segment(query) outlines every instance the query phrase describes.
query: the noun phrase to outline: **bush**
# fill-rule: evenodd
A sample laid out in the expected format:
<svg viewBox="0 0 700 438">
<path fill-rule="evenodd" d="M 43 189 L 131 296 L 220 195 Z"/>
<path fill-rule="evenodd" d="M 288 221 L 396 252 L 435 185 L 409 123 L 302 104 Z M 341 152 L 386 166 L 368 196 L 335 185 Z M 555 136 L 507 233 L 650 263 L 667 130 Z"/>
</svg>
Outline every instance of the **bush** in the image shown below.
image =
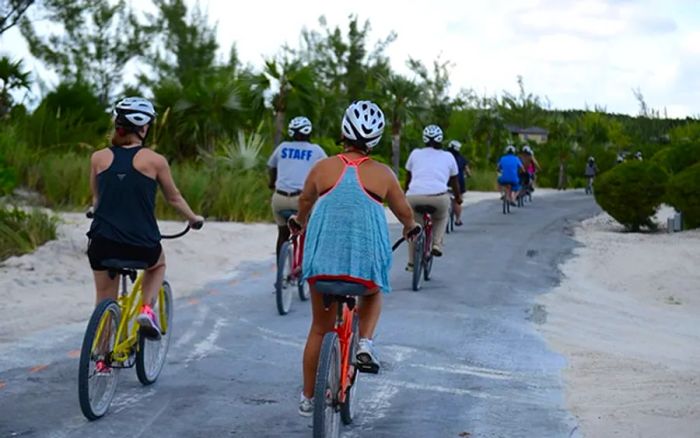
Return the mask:
<svg viewBox="0 0 700 438">
<path fill-rule="evenodd" d="M 700 143 L 695 143 L 685 142 L 673 146 L 667 155 L 666 161 L 668 170 L 674 174 L 678 173 L 700 161 Z"/>
<path fill-rule="evenodd" d="M 651 218 L 663 200 L 668 176 L 660 166 L 648 161 L 636 161 L 623 163 L 604 173 L 596 180 L 595 199 L 602 209 L 630 230 L 637 231 L 643 226 L 656 228 Z"/>
<path fill-rule="evenodd" d="M 667 203 L 671 205 L 683 214 L 683 222 L 685 228 L 696 228 L 700 227 L 700 197 L 697 190 L 700 186 L 700 162 L 671 177 L 668 183 L 666 199 Z"/>
<path fill-rule="evenodd" d="M 0 260 L 4 260 L 5 258 L 30 252 L 47 241 L 55 239 L 57 222 L 56 218 L 48 215 L 40 211 L 25 212 L 16 208 L 9 210 L 0 205 Z"/>
<path fill-rule="evenodd" d="M 498 176 L 496 170 L 475 169 L 471 168 L 472 172 L 471 177 L 467 177 L 467 190 L 482 191 L 497 191 L 497 185 L 496 181 Z"/>
</svg>

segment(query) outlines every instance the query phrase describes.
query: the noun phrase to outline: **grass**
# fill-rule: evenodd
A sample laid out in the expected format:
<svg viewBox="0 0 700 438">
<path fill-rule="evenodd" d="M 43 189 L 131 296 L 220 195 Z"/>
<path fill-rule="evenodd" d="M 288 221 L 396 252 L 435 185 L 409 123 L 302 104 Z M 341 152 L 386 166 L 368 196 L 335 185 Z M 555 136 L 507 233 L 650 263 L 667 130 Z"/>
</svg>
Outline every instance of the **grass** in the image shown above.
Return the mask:
<svg viewBox="0 0 700 438">
<path fill-rule="evenodd" d="M 48 241 L 56 238 L 57 219 L 39 210 L 34 210 L 26 212 L 16 208 L 8 209 L 0 206 L 0 260 L 4 260 L 8 257 L 13 256 L 20 255 L 31 252 L 44 243 Z"/>
<path fill-rule="evenodd" d="M 479 169 L 472 169 L 471 177 L 468 178 L 467 183 L 467 189 L 474 191 L 497 191 L 497 181 L 498 175 L 495 170 Z"/>
</svg>

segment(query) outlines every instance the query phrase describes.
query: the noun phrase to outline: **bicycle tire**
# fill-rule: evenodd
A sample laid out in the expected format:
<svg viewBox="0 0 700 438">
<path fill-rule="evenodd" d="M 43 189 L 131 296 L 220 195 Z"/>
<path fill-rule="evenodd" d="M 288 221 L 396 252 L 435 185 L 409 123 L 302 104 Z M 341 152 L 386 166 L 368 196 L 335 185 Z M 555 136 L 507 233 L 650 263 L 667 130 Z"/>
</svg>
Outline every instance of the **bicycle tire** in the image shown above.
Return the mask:
<svg viewBox="0 0 700 438">
<path fill-rule="evenodd" d="M 136 355 L 136 371 L 138 379 L 143 385 L 149 385 L 154 383 L 158 378 L 161 372 L 167 356 L 172 332 L 173 306 L 172 290 L 168 281 L 163 281 L 162 291 L 159 291 L 156 304 L 153 308 L 154 313 L 158 316 L 158 321 L 161 326 L 161 330 L 166 329 L 162 331 L 160 340 L 152 340 L 139 334 L 138 345 L 138 349 Z M 165 315 L 165 323 L 164 325 L 162 315 Z M 153 357 L 152 353 L 157 353 Z"/>
<path fill-rule="evenodd" d="M 340 412 L 341 420 L 345 426 L 352 423 L 356 415 L 356 404 L 355 400 L 359 375 L 360 374 L 355 366 L 351 367 L 350 385 L 347 391 L 345 402 L 340 407 Z M 350 356 L 349 361 L 352 365 L 355 361 L 355 358 L 358 347 L 359 337 L 359 316 L 356 312 L 353 318 L 352 335 L 351 346 L 349 352 Z"/>
<path fill-rule="evenodd" d="M 504 215 L 507 214 L 507 207 L 508 201 L 506 199 L 505 194 L 502 203 L 502 211 Z"/>
<path fill-rule="evenodd" d="M 427 260 L 424 261 L 423 266 L 423 278 L 426 282 L 431 280 L 431 273 L 433 262 L 434 257 L 432 254 L 427 257 Z"/>
<path fill-rule="evenodd" d="M 83 340 L 79 362 L 78 379 L 78 392 L 81 411 L 86 418 L 91 421 L 101 418 L 108 410 L 115 392 L 118 381 L 119 369 L 113 367 L 108 375 L 89 375 L 94 369 L 93 358 L 93 346 L 96 341 L 97 331 L 105 315 L 110 314 L 112 322 L 109 336 L 109 349 L 113 348 L 121 316 L 121 310 L 115 300 L 107 299 L 98 304 L 92 314 L 87 326 Z M 91 397 L 97 388 L 97 383 L 105 383 L 102 395 L 98 400 L 93 401 Z M 100 379 L 94 381 L 95 388 L 91 388 L 91 379 Z"/>
<path fill-rule="evenodd" d="M 340 360 L 338 336 L 336 332 L 329 332 L 324 336 L 319 357 L 319 361 L 316 375 L 314 395 L 313 432 L 313 438 L 335 438 L 339 436 L 340 428 L 339 413 L 337 407 L 337 400 L 340 378 Z"/>
<path fill-rule="evenodd" d="M 276 302 L 278 313 L 281 315 L 285 315 L 290 311 L 292 299 L 292 291 L 289 283 L 289 279 L 291 275 L 293 255 L 291 245 L 289 241 L 285 241 L 281 247 L 277 264 L 277 277 L 275 285 L 276 291 Z"/>
<path fill-rule="evenodd" d="M 310 292 L 309 287 L 307 282 L 303 281 L 301 274 L 297 280 L 297 285 L 299 297 L 301 301 L 306 301 L 308 300 L 310 296 Z"/>
<path fill-rule="evenodd" d="M 416 238 L 414 248 L 414 256 L 413 258 L 414 262 L 412 280 L 412 288 L 414 292 L 420 290 L 422 283 L 423 254 L 425 241 L 423 233 Z"/>
</svg>

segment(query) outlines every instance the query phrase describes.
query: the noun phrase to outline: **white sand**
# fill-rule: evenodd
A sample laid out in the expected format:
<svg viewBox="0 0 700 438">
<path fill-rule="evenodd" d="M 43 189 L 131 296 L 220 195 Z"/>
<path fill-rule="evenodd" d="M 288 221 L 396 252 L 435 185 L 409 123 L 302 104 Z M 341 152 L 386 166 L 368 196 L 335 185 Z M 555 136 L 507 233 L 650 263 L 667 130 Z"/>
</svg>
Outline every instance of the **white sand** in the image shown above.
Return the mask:
<svg viewBox="0 0 700 438">
<path fill-rule="evenodd" d="M 564 374 L 568 406 L 579 419 L 583 435 L 589 437 L 700 437 L 700 269 L 700 231 L 667 234 L 663 232 L 652 234 L 623 233 L 621 226 L 605 214 L 582 223 L 575 237 L 585 246 L 575 250 L 575 256 L 562 266 L 564 279 L 560 287 L 540 299 L 549 314 L 541 330 L 554 349 L 563 353 L 569 362 Z M 666 210 L 660 219 L 665 225 Z"/>
<path fill-rule="evenodd" d="M 63 222 L 58 229 L 58 239 L 47 243 L 33 253 L 8 259 L 0 264 L 0 343 L 7 342 L 54 325 L 85 321 L 89 318 L 95 299 L 92 275 L 86 255 L 87 239 L 85 233 L 89 227 L 89 220 L 82 214 L 61 213 Z M 237 267 L 242 261 L 259 261 L 273 259 L 277 230 L 274 224 L 249 224 L 208 222 L 201 231 L 192 231 L 182 238 L 163 241 L 168 267 L 166 277 L 172 284 L 176 297 L 187 296 L 204 287 L 208 282 L 234 275 Z M 172 234 L 184 229 L 184 222 L 168 222 L 160 222 L 161 231 L 165 234 Z"/>
</svg>

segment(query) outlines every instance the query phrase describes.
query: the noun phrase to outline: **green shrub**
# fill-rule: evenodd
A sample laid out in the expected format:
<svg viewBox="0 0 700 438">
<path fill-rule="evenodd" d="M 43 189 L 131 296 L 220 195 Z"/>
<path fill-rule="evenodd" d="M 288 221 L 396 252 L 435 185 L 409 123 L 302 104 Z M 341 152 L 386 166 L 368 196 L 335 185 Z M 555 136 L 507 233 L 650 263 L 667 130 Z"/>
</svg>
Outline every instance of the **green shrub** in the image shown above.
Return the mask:
<svg viewBox="0 0 700 438">
<path fill-rule="evenodd" d="M 700 161 L 700 143 L 690 142 L 685 142 L 672 146 L 666 158 L 667 166 L 668 170 L 672 173 L 678 173 Z"/>
<path fill-rule="evenodd" d="M 52 153 L 44 156 L 28 170 L 28 186 L 44 195 L 48 207 L 77 210 L 84 210 L 90 203 L 89 174 L 90 170 L 89 155 L 70 152 L 65 154 Z"/>
<path fill-rule="evenodd" d="M 472 169 L 471 176 L 467 178 L 467 190 L 480 191 L 497 191 L 497 180 L 498 176 L 496 170 L 484 169 Z"/>
<path fill-rule="evenodd" d="M 683 222 L 685 228 L 696 228 L 700 227 L 700 197 L 697 192 L 700 185 L 700 162 L 692 166 L 673 176 L 668 182 L 666 200 L 672 206 L 683 214 Z"/>
<path fill-rule="evenodd" d="M 650 161 L 655 163 L 662 167 L 665 171 L 670 172 L 669 161 L 669 157 L 673 148 L 671 147 L 666 147 L 659 150 L 651 157 Z"/>
<path fill-rule="evenodd" d="M 604 210 L 619 222 L 632 231 L 638 231 L 643 225 L 653 229 L 655 225 L 651 219 L 664 198 L 667 175 L 659 165 L 648 161 L 635 161 L 622 164 L 602 174 L 596 181 L 595 199 Z"/>
<path fill-rule="evenodd" d="M 47 241 L 52 240 L 56 238 L 56 232 L 57 222 L 56 218 L 45 213 L 37 210 L 29 212 L 25 212 L 16 208 L 9 210 L 0 205 L 0 260 L 4 260 L 5 258 L 30 252 Z"/>
</svg>

